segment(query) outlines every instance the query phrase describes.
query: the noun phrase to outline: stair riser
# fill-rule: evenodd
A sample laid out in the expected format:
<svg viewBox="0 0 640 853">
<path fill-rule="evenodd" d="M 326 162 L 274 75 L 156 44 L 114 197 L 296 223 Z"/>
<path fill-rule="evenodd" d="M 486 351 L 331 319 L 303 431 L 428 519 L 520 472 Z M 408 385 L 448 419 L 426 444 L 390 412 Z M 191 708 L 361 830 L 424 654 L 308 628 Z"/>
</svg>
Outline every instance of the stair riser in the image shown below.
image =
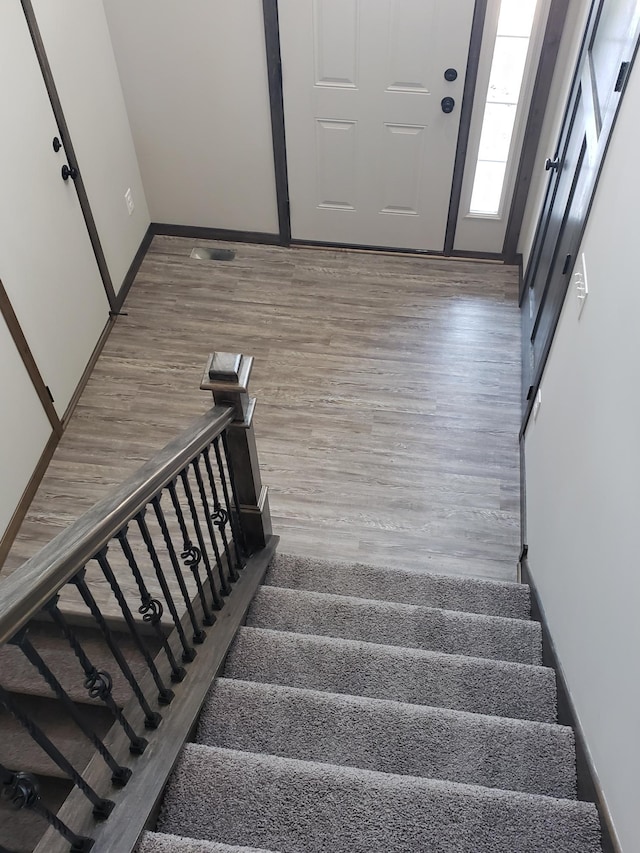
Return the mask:
<svg viewBox="0 0 640 853">
<path fill-rule="evenodd" d="M 544 668 L 446 655 L 326 638 L 320 638 L 243 627 L 239 633 L 228 657 L 224 674 L 229 678 L 404 702 L 505 717 L 553 723 L 556 715 L 556 693 L 554 672 Z"/>
<path fill-rule="evenodd" d="M 599 853 L 599 828 L 595 808 L 588 804 L 456 785 L 260 756 L 188 745 L 167 792 L 159 829 L 166 832 L 179 831 L 195 838 L 208 838 L 231 844 L 249 844 L 266 849 L 318 853 L 410 853 L 423 850 L 462 853 L 494 853 L 498 850 L 521 853 Z M 197 783 L 198 798 L 194 798 L 194 779 Z"/>
<path fill-rule="evenodd" d="M 271 566 L 265 582 L 275 586 L 310 590 L 319 592 L 396 602 L 520 619 L 528 619 L 530 615 L 529 587 L 513 583 L 502 583 L 471 578 L 398 570 L 391 570 L 359 564 L 349 565 L 287 555 L 278 555 Z"/>
<path fill-rule="evenodd" d="M 538 665 L 543 661 L 540 625 L 531 621 L 507 619 L 382 602 L 284 589 L 266 586 L 260 589 L 248 615 L 247 625 L 260 628 L 342 638 L 375 643 Z"/>
<path fill-rule="evenodd" d="M 198 741 L 207 745 L 400 774 L 446 780 L 566 798 L 575 798 L 574 740 L 571 731 L 564 728 L 385 702 L 222 679 L 218 679 L 203 709 L 198 732 Z"/>
</svg>

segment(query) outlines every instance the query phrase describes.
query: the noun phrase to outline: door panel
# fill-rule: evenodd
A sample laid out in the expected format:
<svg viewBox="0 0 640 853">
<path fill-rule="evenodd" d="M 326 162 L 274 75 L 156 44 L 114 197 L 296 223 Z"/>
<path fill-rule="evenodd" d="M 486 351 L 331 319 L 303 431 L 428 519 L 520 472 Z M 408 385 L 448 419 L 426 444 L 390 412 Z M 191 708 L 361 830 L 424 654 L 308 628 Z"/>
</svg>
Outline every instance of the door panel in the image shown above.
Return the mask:
<svg viewBox="0 0 640 853">
<path fill-rule="evenodd" d="M 314 6 L 313 54 L 316 62 L 316 85 L 332 87 L 357 87 L 358 57 L 358 0 L 324 0 Z"/>
<path fill-rule="evenodd" d="M 5 0 L 0 6 L 0 109 L 3 119 L 3 131 L 0 135 L 0 159 L 5 164 L 0 202 L 0 275 L 43 378 L 51 390 L 58 415 L 64 414 L 108 317 L 108 304 L 73 182 L 62 180 L 61 169 L 65 161 L 63 150 L 55 153 L 51 143 L 59 133 L 19 0 Z M 16 97 L 16 79 L 19 83 L 20 96 Z"/>
<path fill-rule="evenodd" d="M 292 235 L 293 239 L 438 251 L 443 249 L 474 4 L 459 0 L 279 0 L 279 11 Z M 453 112 L 445 115 L 440 102 L 447 95 L 456 100 Z M 457 81 L 446 82 L 443 74 L 449 66 L 458 69 Z"/>
</svg>

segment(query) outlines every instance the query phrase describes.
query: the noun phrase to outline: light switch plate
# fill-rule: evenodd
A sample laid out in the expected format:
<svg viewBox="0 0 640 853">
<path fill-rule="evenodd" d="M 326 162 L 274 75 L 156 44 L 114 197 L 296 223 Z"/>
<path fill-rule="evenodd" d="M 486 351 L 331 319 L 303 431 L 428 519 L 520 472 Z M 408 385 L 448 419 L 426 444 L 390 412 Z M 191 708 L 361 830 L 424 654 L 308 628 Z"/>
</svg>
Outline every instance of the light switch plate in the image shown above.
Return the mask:
<svg viewBox="0 0 640 853">
<path fill-rule="evenodd" d="M 581 252 L 574 269 L 572 278 L 578 304 L 578 318 L 580 318 L 589 293 L 586 266 L 585 254 Z"/>
<path fill-rule="evenodd" d="M 535 398 L 532 411 L 533 419 L 536 420 L 539 413 L 540 408 L 542 400 L 541 389 L 538 389 Z"/>
</svg>

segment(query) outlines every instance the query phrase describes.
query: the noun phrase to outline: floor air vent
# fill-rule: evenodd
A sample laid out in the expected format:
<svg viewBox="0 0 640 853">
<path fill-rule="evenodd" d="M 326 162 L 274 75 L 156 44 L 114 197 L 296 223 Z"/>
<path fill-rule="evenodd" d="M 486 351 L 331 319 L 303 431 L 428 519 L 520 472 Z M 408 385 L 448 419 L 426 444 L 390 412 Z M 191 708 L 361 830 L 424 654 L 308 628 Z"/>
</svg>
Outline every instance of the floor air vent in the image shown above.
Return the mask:
<svg viewBox="0 0 640 853">
<path fill-rule="evenodd" d="M 192 259 L 212 261 L 230 261 L 234 259 L 236 255 L 236 251 L 228 249 L 195 247 L 192 251 L 190 255 Z"/>
</svg>

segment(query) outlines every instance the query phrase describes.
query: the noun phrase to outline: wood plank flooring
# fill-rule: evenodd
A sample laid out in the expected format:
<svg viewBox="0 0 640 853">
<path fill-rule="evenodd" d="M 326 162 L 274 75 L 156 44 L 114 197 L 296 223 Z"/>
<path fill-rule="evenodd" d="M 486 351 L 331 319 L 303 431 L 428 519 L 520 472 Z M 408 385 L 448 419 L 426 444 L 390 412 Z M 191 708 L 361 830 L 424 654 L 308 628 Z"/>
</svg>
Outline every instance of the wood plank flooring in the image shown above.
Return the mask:
<svg viewBox="0 0 640 853">
<path fill-rule="evenodd" d="M 258 399 L 255 424 L 264 482 L 269 485 L 274 528 L 284 552 L 514 580 L 519 547 L 519 462 L 518 455 L 520 342 L 516 268 L 489 263 L 224 243 L 238 252 L 234 262 L 208 262 L 189 259 L 190 249 L 207 241 L 156 236 L 114 328 L 53 459 L 3 570 L 12 571 L 212 404 L 210 396 L 198 389 L 207 354 L 213 349 L 242 352 L 256 357 L 251 389 Z"/>
</svg>

